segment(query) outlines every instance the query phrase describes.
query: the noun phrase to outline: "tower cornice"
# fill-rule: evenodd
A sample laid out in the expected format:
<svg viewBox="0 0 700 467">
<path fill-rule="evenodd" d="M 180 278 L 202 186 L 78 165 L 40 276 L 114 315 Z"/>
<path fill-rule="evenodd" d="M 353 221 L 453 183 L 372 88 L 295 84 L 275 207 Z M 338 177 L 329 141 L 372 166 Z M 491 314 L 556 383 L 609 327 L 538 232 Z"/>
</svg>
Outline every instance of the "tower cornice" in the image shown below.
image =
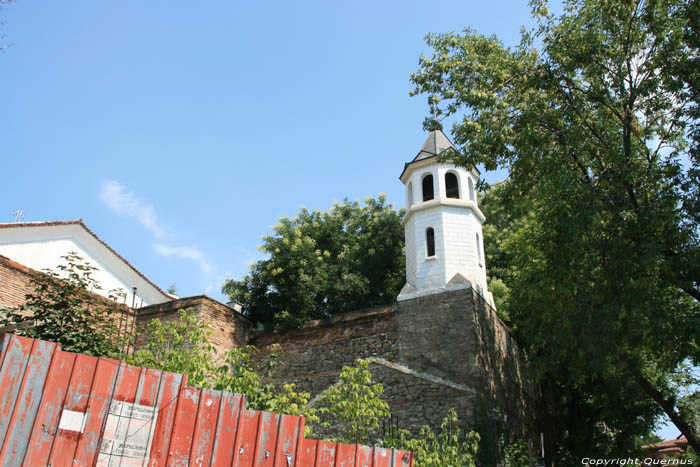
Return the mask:
<svg viewBox="0 0 700 467">
<path fill-rule="evenodd" d="M 454 207 L 470 209 L 482 224 L 485 220 L 485 217 L 478 207 L 475 202 L 467 199 L 445 198 L 438 198 L 435 199 L 414 204 L 408 209 L 401 222 L 402 227 L 406 224 L 412 215 L 417 212 L 443 206 L 448 207 Z"/>
<path fill-rule="evenodd" d="M 439 163 L 437 160 L 437 156 L 434 155 L 423 159 L 417 160 L 406 163 L 402 172 L 399 178 L 403 184 L 406 184 L 411 175 L 413 171 L 418 169 Z M 470 169 L 465 169 L 473 175 L 475 179 L 479 179 L 480 172 L 474 166 Z M 454 164 L 451 160 L 444 162 L 454 165 Z"/>
</svg>

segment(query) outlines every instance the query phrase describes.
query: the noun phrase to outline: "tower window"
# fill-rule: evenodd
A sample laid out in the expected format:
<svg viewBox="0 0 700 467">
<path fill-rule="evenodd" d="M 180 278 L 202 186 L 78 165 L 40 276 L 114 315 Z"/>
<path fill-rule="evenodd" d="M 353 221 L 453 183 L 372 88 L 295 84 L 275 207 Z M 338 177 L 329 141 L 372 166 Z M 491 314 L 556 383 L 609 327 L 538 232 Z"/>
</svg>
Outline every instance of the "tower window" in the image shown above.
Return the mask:
<svg viewBox="0 0 700 467">
<path fill-rule="evenodd" d="M 407 193 L 408 207 L 412 206 L 413 204 L 413 191 L 412 184 L 410 181 L 407 187 Z"/>
<path fill-rule="evenodd" d="M 426 230 L 426 236 L 427 256 L 430 257 L 434 257 L 435 255 L 435 238 L 434 229 L 430 227 Z"/>
<path fill-rule="evenodd" d="M 433 176 L 430 174 L 424 177 L 422 181 L 423 201 L 428 201 L 434 199 L 434 193 Z"/>
<path fill-rule="evenodd" d="M 459 189 L 457 177 L 454 173 L 450 172 L 445 174 L 445 178 L 446 194 L 447 198 L 459 198 Z"/>
<path fill-rule="evenodd" d="M 471 201 L 475 201 L 475 195 L 474 184 L 471 178 L 471 177 L 468 178 L 469 192 L 469 198 Z"/>
</svg>

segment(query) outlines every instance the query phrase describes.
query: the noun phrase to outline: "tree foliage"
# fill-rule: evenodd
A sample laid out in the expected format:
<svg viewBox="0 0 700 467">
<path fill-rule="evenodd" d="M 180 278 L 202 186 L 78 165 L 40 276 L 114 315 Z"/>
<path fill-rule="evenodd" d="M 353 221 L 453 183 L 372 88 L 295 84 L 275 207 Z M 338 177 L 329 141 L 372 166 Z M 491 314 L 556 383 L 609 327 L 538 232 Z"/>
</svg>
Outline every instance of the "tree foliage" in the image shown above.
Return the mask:
<svg viewBox="0 0 700 467">
<path fill-rule="evenodd" d="M 61 257 L 64 262 L 56 267 L 59 272 L 48 270 L 34 274 L 30 281 L 33 291 L 25 295 L 25 304 L 5 311 L 0 318 L 3 325 L 19 325 L 15 334 L 61 343 L 62 350 L 98 356 L 116 356 L 128 348 L 130 340 L 127 336 L 126 329 L 128 322 L 127 310 L 117 303 L 97 296 L 94 291 L 101 290 L 101 285 L 91 276 L 97 268 L 73 252 Z M 111 291 L 110 296 L 115 299 L 120 295 L 119 291 Z M 27 326 L 23 325 L 28 321 L 32 323 Z"/>
<path fill-rule="evenodd" d="M 228 352 L 223 362 L 218 364 L 216 352 L 207 342 L 209 331 L 207 324 L 197 319 L 190 309 L 180 310 L 179 320 L 162 323 L 158 318 L 150 322 L 146 331 L 148 336 L 146 346 L 127 359 L 130 364 L 186 374 L 191 384 L 244 394 L 249 408 L 306 417 L 306 436 L 310 435 L 315 426 L 322 426 L 334 441 L 349 443 L 378 443 L 382 445 L 414 452 L 416 467 L 433 466 L 456 467 L 474 466 L 479 437 L 474 433 L 463 434 L 457 425 L 457 416 L 455 410 L 450 410 L 438 435 L 425 425 L 416 436 L 405 430 L 388 433 L 382 439 L 378 431 L 380 421 L 390 416 L 389 405 L 382 399 L 383 387 L 381 383 L 373 383 L 368 360 L 358 359 L 355 366 L 342 367 L 338 383 L 322 392 L 318 398 L 319 409 L 310 407 L 309 394 L 295 391 L 294 384 L 281 383 L 276 379 L 274 370 L 279 354 L 279 348 L 274 348 L 265 356 L 252 346 Z"/>
<path fill-rule="evenodd" d="M 427 426 L 423 426 L 417 436 L 412 435 L 408 430 L 399 430 L 386 436 L 384 440 L 385 445 L 414 453 L 414 459 L 416 467 L 474 467 L 479 443 L 479 435 L 473 432 L 463 434 L 457 423 L 458 419 L 455 409 L 450 409 L 441 426 L 440 431 L 437 435 Z"/>
<path fill-rule="evenodd" d="M 242 305 L 244 313 L 263 323 L 281 327 L 292 327 L 311 320 L 327 317 L 338 313 L 393 302 L 405 280 L 404 273 L 404 234 L 400 222 L 403 213 L 386 204 L 386 197 L 382 194 L 376 199 L 366 198 L 364 206 L 357 202 L 336 203 L 331 210 L 323 212 L 302 209 L 294 219 L 282 218 L 273 228 L 273 234 L 263 238 L 263 244 L 260 248 L 268 257 L 252 265 L 249 273 L 240 281 L 228 280 L 223 288 L 223 292 Z"/>
<path fill-rule="evenodd" d="M 294 384 L 279 383 L 272 372 L 278 356 L 278 348 L 273 348 L 268 358 L 259 358 L 257 349 L 250 346 L 229 351 L 223 357 L 216 354 L 214 347 L 209 344 L 210 330 L 208 324 L 198 319 L 190 309 L 181 309 L 177 320 L 163 323 L 157 318 L 150 322 L 144 332 L 148 336 L 145 347 L 126 358 L 129 364 L 184 374 L 188 376 L 190 384 L 201 387 L 218 389 L 245 395 L 248 409 L 272 411 L 292 415 L 302 415 L 306 417 L 309 426 L 318 420 L 315 409 L 308 407 L 310 393 L 296 392 Z M 308 426 L 306 434 L 311 434 Z"/>
<path fill-rule="evenodd" d="M 327 427 L 334 426 L 337 439 L 350 444 L 358 443 L 365 444 L 370 443 L 372 434 L 376 435 L 381 420 L 390 416 L 389 404 L 382 400 L 383 384 L 373 384 L 368 360 L 358 359 L 355 367 L 344 366 L 341 371 L 338 384 L 330 387 L 323 392 L 319 412 L 322 426 Z"/>
<path fill-rule="evenodd" d="M 427 41 L 435 53 L 420 60 L 420 70 L 412 76 L 416 94 L 427 94 L 432 116 L 441 119 L 462 114 L 451 130 L 458 150 L 445 156 L 464 166 L 482 164 L 487 169 L 508 168 L 509 180 L 499 191 L 511 222 L 503 246 L 509 251 L 499 257 L 510 265 L 500 273 L 507 290 L 507 311 L 541 372 L 567 393 L 558 406 L 572 421 L 579 412 L 588 418 L 590 431 L 611 450 L 628 445 L 633 435 L 647 432 L 660 413 L 668 415 L 697 451 L 700 441 L 678 404 L 679 394 L 671 377 L 685 361 L 700 363 L 700 260 L 698 184 L 698 2 L 675 0 L 568 0 L 562 16 L 552 16 L 543 0 L 531 2 L 538 27 L 523 33 L 521 44 L 510 50 L 496 39 L 474 33 L 429 35 Z M 575 450 L 574 434 L 583 432 L 562 427 L 560 444 Z"/>
<path fill-rule="evenodd" d="M 148 336 L 145 345 L 126 358 L 129 364 L 187 375 L 190 383 L 195 386 L 206 387 L 212 387 L 215 383 L 216 368 L 214 364 L 214 348 L 209 344 L 208 339 L 210 332 L 207 324 L 197 319 L 190 309 L 183 309 L 178 311 L 178 319 L 164 322 L 157 318 L 149 322 L 145 329 L 138 329 L 138 333 L 143 333 Z"/>
</svg>

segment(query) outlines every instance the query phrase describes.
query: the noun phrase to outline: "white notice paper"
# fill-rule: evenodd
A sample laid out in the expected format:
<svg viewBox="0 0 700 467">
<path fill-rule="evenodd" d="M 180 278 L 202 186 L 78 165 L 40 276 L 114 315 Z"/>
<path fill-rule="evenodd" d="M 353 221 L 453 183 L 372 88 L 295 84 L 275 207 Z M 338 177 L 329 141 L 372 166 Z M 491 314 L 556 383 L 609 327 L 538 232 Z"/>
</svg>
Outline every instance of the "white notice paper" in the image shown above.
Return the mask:
<svg viewBox="0 0 700 467">
<path fill-rule="evenodd" d="M 154 431 L 157 420 L 157 411 L 155 407 L 136 404 L 116 400 L 112 400 L 102 437 L 97 463 L 97 467 L 132 466 L 147 466 Z"/>
</svg>

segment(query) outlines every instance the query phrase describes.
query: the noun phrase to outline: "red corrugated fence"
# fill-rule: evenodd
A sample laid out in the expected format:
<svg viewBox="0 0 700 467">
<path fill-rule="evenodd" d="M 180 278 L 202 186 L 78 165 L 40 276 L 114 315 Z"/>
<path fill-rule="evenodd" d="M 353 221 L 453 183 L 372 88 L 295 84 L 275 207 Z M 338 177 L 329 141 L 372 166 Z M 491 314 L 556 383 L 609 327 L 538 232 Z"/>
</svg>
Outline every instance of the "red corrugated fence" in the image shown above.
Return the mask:
<svg viewBox="0 0 700 467">
<path fill-rule="evenodd" d="M 220 391 L 188 387 L 182 375 L 131 366 L 119 361 L 65 352 L 55 343 L 9 335 L 0 335 L 0 466 L 175 466 L 356 467 L 413 467 L 413 456 L 407 452 L 383 448 L 304 439 L 305 418 L 301 417 L 246 410 L 244 396 Z"/>
</svg>

